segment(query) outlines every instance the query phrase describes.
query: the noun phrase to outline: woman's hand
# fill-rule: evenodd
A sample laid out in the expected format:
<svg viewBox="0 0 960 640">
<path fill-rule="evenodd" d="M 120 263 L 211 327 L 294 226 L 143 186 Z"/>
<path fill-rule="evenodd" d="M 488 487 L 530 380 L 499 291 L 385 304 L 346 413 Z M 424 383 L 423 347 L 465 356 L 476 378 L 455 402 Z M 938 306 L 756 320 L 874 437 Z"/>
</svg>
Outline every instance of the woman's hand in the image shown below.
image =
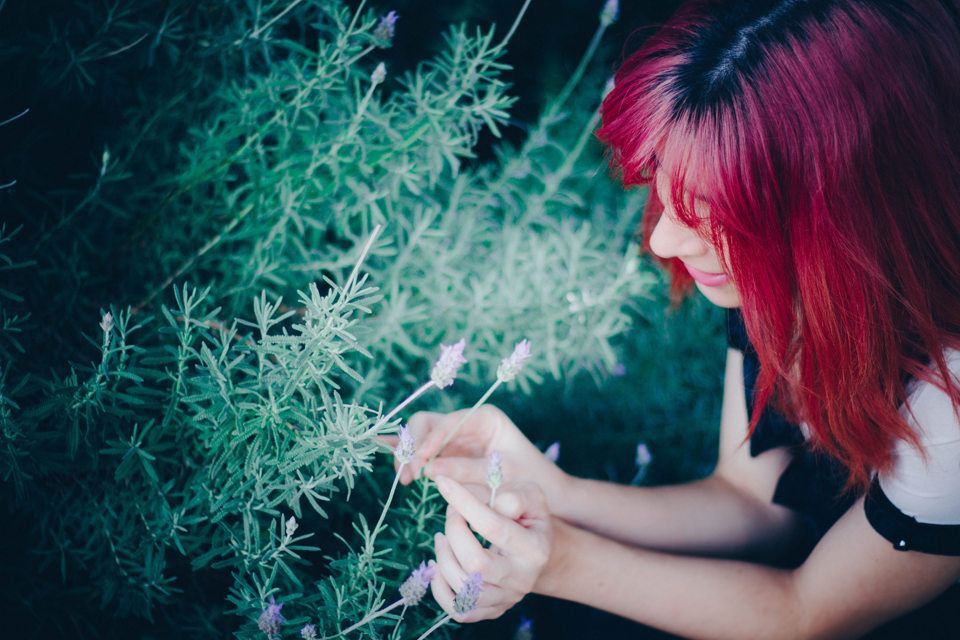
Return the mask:
<svg viewBox="0 0 960 640">
<path fill-rule="evenodd" d="M 431 584 L 434 597 L 444 610 L 459 622 L 471 622 L 499 617 L 533 589 L 550 556 L 553 540 L 553 531 L 543 492 L 536 485 L 528 484 L 497 494 L 493 511 L 484 503 L 490 496 L 485 487 L 477 486 L 466 487 L 444 476 L 435 479 L 441 495 L 448 501 L 445 534 L 437 534 L 435 538 L 437 572 Z M 479 572 L 483 578 L 482 591 L 475 609 L 461 616 L 454 612 L 455 591 L 459 591 L 465 579 L 472 572 Z M 474 535 L 474 531 L 491 543 L 490 548 L 484 548 Z"/>
<path fill-rule="evenodd" d="M 532 483 L 540 486 L 546 494 L 547 502 L 551 507 L 558 502 L 571 478 L 554 464 L 527 439 L 502 411 L 490 405 L 483 405 L 465 422 L 443 449 L 441 456 L 431 460 L 438 452 L 445 438 L 460 422 L 467 411 L 460 411 L 448 414 L 420 412 L 411 417 L 408 426 L 416 441 L 417 457 L 401 471 L 400 482 L 406 484 L 423 474 L 432 479 L 442 475 L 464 484 L 484 485 L 489 455 L 496 450 L 501 456 L 505 488 L 525 483 Z"/>
</svg>

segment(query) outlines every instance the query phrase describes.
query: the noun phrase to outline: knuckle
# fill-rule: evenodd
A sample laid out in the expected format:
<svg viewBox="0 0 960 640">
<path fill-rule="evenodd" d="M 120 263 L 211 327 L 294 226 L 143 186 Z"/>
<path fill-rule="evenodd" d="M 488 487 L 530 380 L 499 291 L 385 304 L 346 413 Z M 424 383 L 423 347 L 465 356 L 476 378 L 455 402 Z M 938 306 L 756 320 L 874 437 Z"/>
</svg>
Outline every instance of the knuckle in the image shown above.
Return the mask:
<svg viewBox="0 0 960 640">
<path fill-rule="evenodd" d="M 540 548 L 535 548 L 529 555 L 529 560 L 532 565 L 539 568 L 545 566 L 549 560 L 549 553 L 546 549 Z"/>
<path fill-rule="evenodd" d="M 508 539 L 510 538 L 510 534 L 509 529 L 499 522 L 492 522 L 489 527 L 488 535 L 487 537 L 492 540 L 500 540 L 502 544 L 497 545 L 503 547 L 507 546 Z"/>
<path fill-rule="evenodd" d="M 464 561 L 462 566 L 467 573 L 472 573 L 479 572 L 481 575 L 488 571 L 490 565 L 488 560 L 483 556 L 472 556 Z"/>
</svg>

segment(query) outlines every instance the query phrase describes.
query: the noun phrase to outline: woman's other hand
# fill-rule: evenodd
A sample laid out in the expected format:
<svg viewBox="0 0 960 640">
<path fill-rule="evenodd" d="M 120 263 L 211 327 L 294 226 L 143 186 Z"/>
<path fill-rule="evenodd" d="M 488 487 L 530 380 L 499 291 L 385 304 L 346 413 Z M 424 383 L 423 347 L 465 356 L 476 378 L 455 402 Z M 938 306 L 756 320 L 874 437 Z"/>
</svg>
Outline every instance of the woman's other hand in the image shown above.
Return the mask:
<svg viewBox="0 0 960 640">
<path fill-rule="evenodd" d="M 466 486 L 441 475 L 436 480 L 439 491 L 449 504 L 446 517 L 445 533 L 435 536 L 437 572 L 431 584 L 435 599 L 457 622 L 471 622 L 498 617 L 532 591 L 550 556 L 553 539 L 553 529 L 544 494 L 536 485 L 528 484 L 497 494 L 493 510 L 485 502 L 490 497 L 484 486 Z M 483 578 L 482 591 L 474 609 L 461 616 L 454 613 L 454 599 L 468 575 L 478 571 Z M 485 549 L 475 536 L 475 531 L 492 545 Z"/>
</svg>

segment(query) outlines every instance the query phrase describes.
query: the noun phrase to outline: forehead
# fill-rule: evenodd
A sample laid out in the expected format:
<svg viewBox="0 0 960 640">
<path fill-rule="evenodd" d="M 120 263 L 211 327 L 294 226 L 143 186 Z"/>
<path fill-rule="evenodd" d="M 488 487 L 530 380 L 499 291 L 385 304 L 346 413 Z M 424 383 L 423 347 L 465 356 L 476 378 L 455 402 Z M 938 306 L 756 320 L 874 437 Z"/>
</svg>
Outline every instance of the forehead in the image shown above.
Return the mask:
<svg viewBox="0 0 960 640">
<path fill-rule="evenodd" d="M 666 206 L 674 206 L 677 193 L 674 190 L 674 178 L 671 177 L 670 172 L 661 167 L 654 173 L 652 187 L 655 191 L 660 202 Z M 699 217 L 707 215 L 711 199 L 700 191 L 697 184 L 692 183 L 688 177 L 681 189 L 681 196 L 685 201 L 686 206 L 693 204 Z"/>
</svg>

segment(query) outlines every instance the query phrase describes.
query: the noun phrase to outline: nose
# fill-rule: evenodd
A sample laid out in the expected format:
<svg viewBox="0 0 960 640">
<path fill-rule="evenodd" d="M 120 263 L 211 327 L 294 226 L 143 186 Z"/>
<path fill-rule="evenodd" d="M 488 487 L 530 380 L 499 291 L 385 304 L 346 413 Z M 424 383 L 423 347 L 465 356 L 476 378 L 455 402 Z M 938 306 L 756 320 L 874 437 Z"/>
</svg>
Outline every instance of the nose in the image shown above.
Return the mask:
<svg viewBox="0 0 960 640">
<path fill-rule="evenodd" d="M 657 223 L 649 240 L 650 249 L 660 258 L 667 259 L 677 257 L 681 258 L 705 255 L 709 250 L 707 243 L 690 228 L 682 224 L 666 212 L 664 212 Z"/>
</svg>

